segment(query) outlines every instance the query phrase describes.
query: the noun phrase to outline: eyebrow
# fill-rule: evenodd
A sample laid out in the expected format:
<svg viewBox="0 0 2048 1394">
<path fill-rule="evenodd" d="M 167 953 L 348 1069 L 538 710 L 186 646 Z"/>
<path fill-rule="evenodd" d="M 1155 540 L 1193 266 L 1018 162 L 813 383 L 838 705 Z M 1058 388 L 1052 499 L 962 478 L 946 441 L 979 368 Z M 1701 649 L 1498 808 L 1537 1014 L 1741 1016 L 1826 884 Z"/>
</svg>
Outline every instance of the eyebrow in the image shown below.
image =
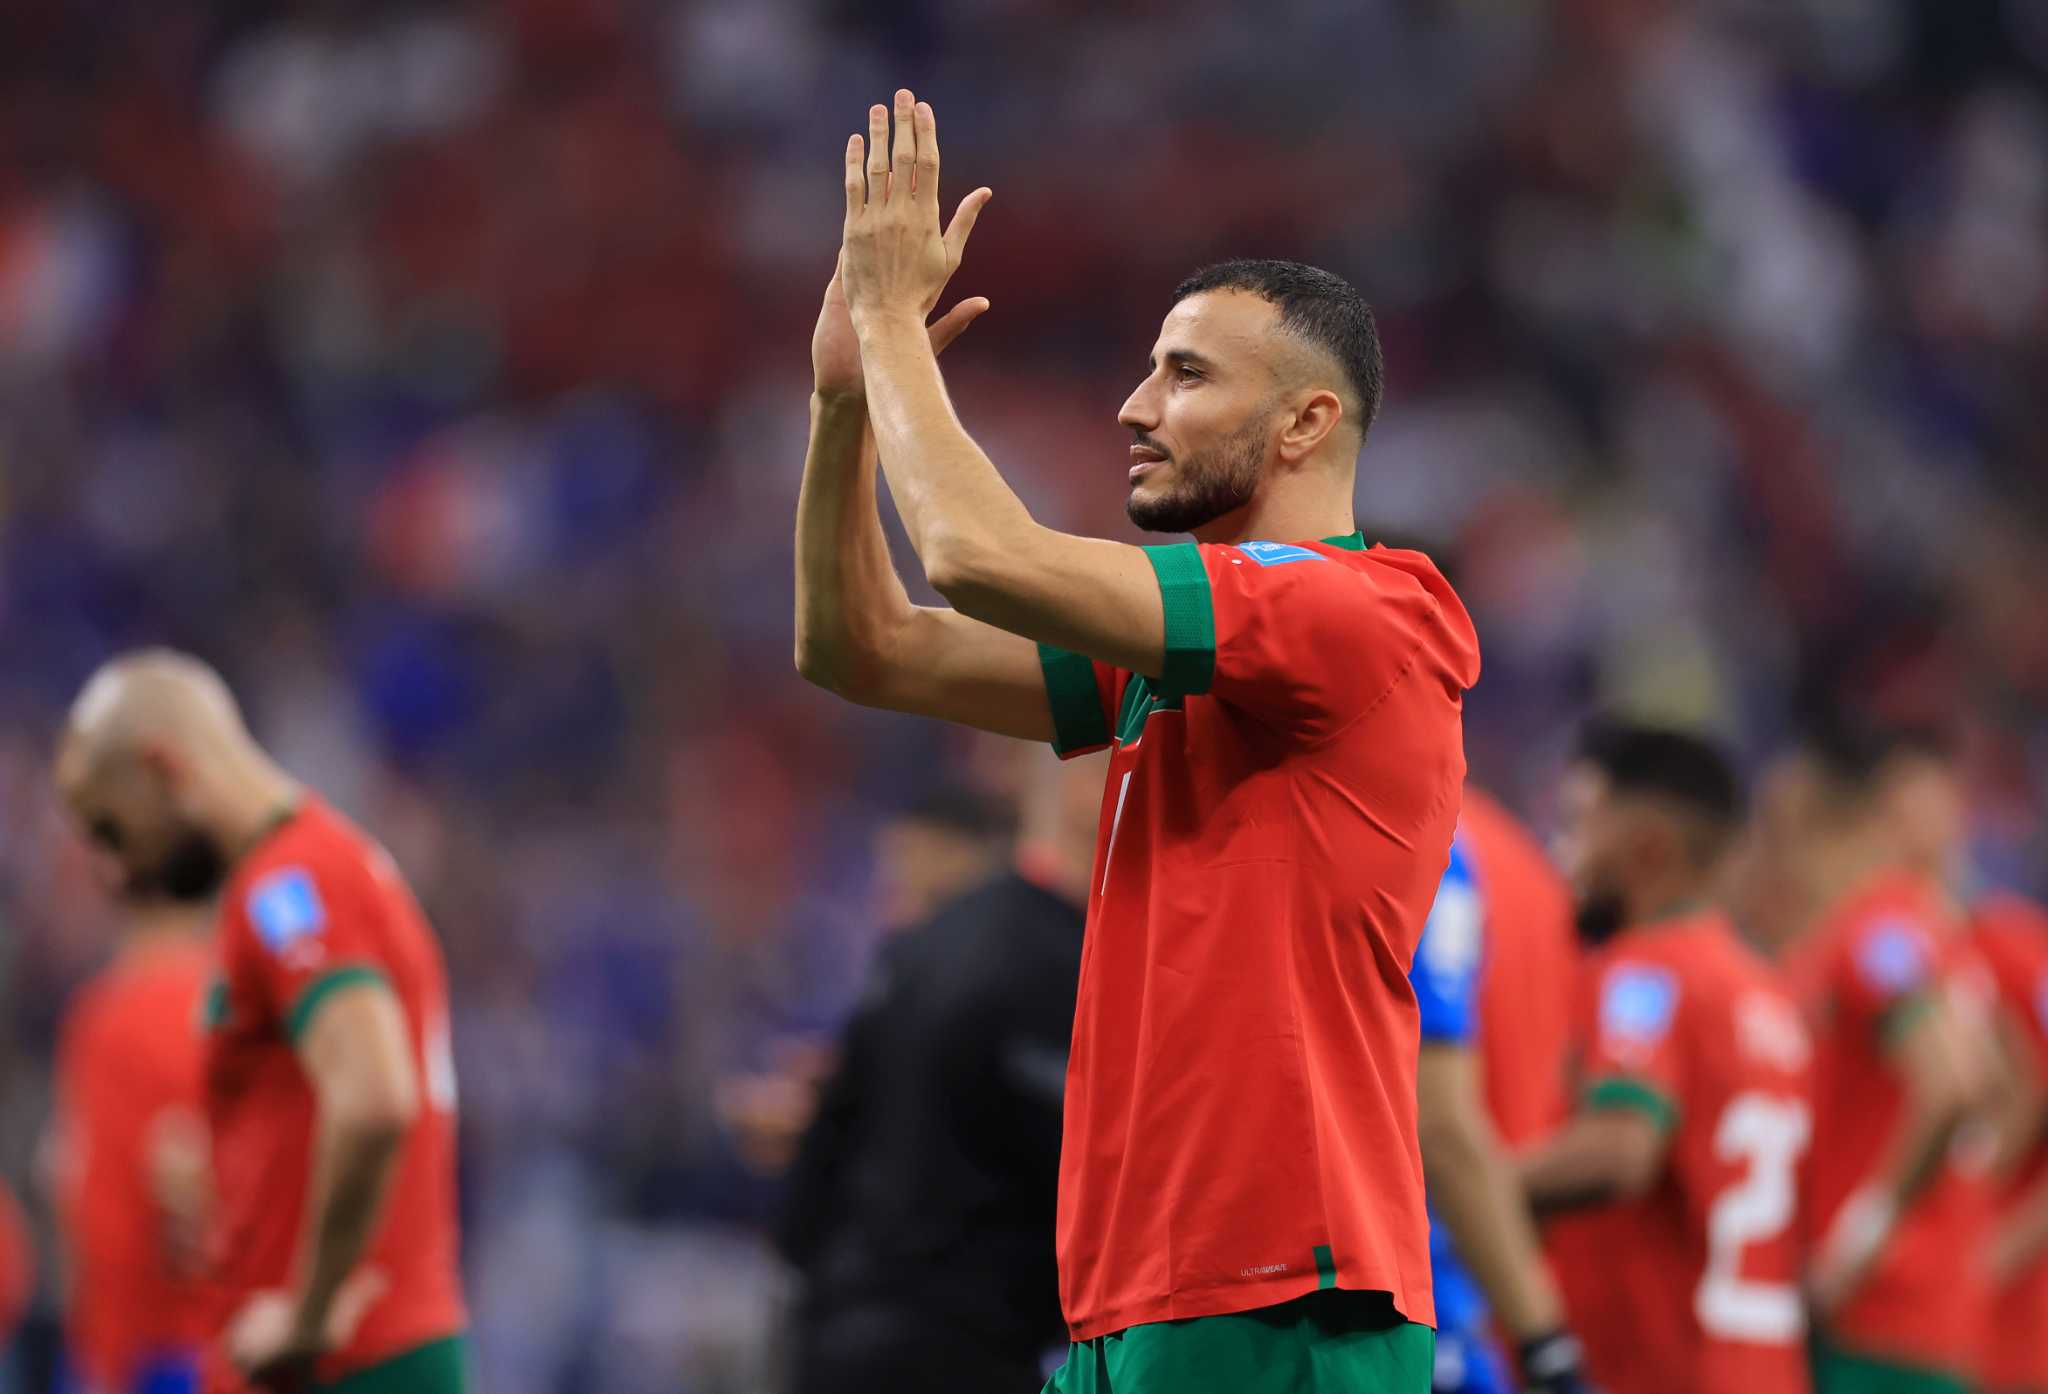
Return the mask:
<svg viewBox="0 0 2048 1394">
<path fill-rule="evenodd" d="M 1167 351 L 1164 357 L 1169 365 L 1185 365 L 1205 371 L 1214 371 L 1217 365 L 1205 356 L 1192 350 L 1181 348 L 1174 348 Z M 1148 370 L 1156 371 L 1159 363 L 1158 355 L 1148 357 Z"/>
</svg>

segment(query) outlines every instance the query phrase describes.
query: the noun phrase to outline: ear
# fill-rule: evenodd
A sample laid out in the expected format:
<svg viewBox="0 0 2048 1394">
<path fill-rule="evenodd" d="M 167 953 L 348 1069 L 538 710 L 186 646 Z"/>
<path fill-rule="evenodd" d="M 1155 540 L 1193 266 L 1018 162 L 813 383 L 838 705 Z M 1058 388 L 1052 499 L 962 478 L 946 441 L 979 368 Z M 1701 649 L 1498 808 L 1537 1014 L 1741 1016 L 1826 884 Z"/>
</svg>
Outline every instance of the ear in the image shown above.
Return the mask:
<svg viewBox="0 0 2048 1394">
<path fill-rule="evenodd" d="M 1294 404 L 1291 417 L 1284 422 L 1278 444 L 1280 458 L 1285 461 L 1296 462 L 1312 457 L 1344 421 L 1343 402 L 1333 390 L 1322 388 L 1310 391 Z"/>
</svg>

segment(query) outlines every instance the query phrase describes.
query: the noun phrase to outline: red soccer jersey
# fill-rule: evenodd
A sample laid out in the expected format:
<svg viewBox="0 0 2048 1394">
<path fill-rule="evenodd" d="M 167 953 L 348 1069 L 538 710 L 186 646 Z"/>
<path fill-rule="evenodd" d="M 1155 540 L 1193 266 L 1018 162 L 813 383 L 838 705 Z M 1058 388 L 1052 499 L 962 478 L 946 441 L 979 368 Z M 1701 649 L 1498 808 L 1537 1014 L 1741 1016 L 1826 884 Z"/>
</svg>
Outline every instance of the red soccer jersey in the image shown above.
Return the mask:
<svg viewBox="0 0 2048 1394">
<path fill-rule="evenodd" d="M 2014 897 L 1998 897 L 1979 904 L 1972 915 L 1972 942 L 1994 975 L 2005 1013 L 2028 1052 L 2029 1064 L 2038 1077 L 2048 1079 L 2048 910 Z M 1995 1295 L 1989 1340 L 1982 1368 L 1986 1388 L 2003 1391 L 2048 1389 L 2048 1257 L 2041 1258 Z M 2001 1214 L 2009 1214 L 2048 1179 L 2048 1139 L 2037 1139 L 1998 1196 Z"/>
<path fill-rule="evenodd" d="M 383 1219 L 362 1263 L 380 1269 L 389 1287 L 367 1313 L 350 1346 L 323 1362 L 319 1378 L 328 1382 L 461 1330 L 466 1322 L 458 1274 L 454 1095 L 444 970 L 437 941 L 387 853 L 315 798 L 307 796 L 293 815 L 240 863 L 224 892 L 219 948 L 223 976 L 209 1003 L 208 1105 L 220 1202 L 214 1255 L 221 1282 L 221 1324 L 255 1291 L 289 1286 L 296 1273 L 316 1118 L 315 1099 L 294 1047 L 332 989 L 368 981 L 387 982 L 406 1014 L 421 1080 L 422 1109 L 402 1148 Z"/>
<path fill-rule="evenodd" d="M 1769 966 L 1717 911 L 1706 911 L 1625 932 L 1588 959 L 1577 997 L 1582 1108 L 1644 1108 L 1669 1130 L 1664 1172 L 1644 1196 L 1579 1216 L 1579 1238 L 1559 1275 L 1596 1384 L 1614 1394 L 1803 1394 L 1808 1384 L 1796 1203 L 1809 1134 L 1810 1040 L 1794 1000 Z"/>
<path fill-rule="evenodd" d="M 1478 676 L 1476 640 L 1463 606 L 1424 556 L 1365 546 L 1358 536 L 1315 544 L 1173 545 L 1146 549 L 1160 579 L 1166 614 L 1166 670 L 1157 681 L 1046 649 L 1046 679 L 1062 753 L 1111 745 L 1066 1097 L 1057 1236 L 1064 1310 L 1076 1341 L 1143 1323 L 1267 1307 L 1327 1286 L 1388 1292 L 1409 1320 L 1433 1324 L 1422 1173 L 1416 1135 L 1417 1006 L 1406 974 L 1448 855 L 1462 786 L 1462 693 Z"/>
<path fill-rule="evenodd" d="M 196 939 L 160 938 L 135 943 L 80 992 L 68 1012 L 60 1034 L 55 1097 L 60 1143 L 57 1213 L 68 1259 L 67 1342 L 81 1372 L 93 1388 L 126 1389 L 150 1359 L 198 1351 L 212 1333 L 196 1272 L 180 1270 L 152 1182 L 150 1154 L 156 1131 L 182 1117 L 196 1122 L 203 1110 L 200 1005 L 212 961 L 206 944 Z"/>
<path fill-rule="evenodd" d="M 1571 1006 L 1578 979 L 1580 956 L 1569 889 L 1532 836 L 1487 793 L 1468 783 L 1460 823 L 1487 905 L 1484 939 L 1485 966 L 1479 996 L 1481 1028 L 1478 1034 L 1488 1106 L 1502 1141 L 1514 1148 L 1553 1131 L 1569 1111 L 1566 1068 L 1573 1026 Z"/>
<path fill-rule="evenodd" d="M 1982 975 L 1937 888 L 1910 874 L 1889 871 L 1873 878 L 1843 899 L 1792 953 L 1787 965 L 1815 1030 L 1815 1139 L 1805 1207 L 1807 1233 L 1821 1243 L 1846 1200 L 1864 1183 L 1904 1117 L 1905 1087 L 1888 1054 L 1888 1041 L 1936 991 L 1961 996 Z M 1962 1261 L 1983 1243 L 1990 1201 L 1987 1183 L 1962 1162 L 1968 1149 L 1960 1144 L 1902 1217 L 1875 1268 L 1828 1323 L 1829 1335 L 1856 1354 L 1966 1373 L 1983 1346 L 1982 1331 L 1988 1304 L 1976 1264 Z"/>
<path fill-rule="evenodd" d="M 0 1348 L 10 1343 L 26 1312 L 37 1282 L 34 1250 L 26 1222 L 12 1193 L 4 1183 L 0 1183 Z"/>
</svg>

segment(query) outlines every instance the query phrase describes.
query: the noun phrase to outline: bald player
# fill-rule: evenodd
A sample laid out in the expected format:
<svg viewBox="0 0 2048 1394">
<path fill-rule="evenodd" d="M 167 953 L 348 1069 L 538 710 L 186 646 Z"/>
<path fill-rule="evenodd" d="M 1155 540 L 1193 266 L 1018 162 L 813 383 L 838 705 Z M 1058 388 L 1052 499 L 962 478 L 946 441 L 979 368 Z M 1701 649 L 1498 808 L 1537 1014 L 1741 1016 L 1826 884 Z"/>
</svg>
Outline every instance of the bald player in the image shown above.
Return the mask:
<svg viewBox="0 0 2048 1394">
<path fill-rule="evenodd" d="M 215 944 L 218 974 L 206 994 L 206 1111 L 219 1200 L 208 1253 L 216 1287 L 206 1385 L 217 1394 L 245 1387 L 375 1394 L 454 1394 L 464 1388 L 464 1310 L 457 1269 L 453 1085 L 442 958 L 433 935 L 387 854 L 282 771 L 252 739 L 224 682 L 201 662 L 158 650 L 116 659 L 95 674 L 73 707 L 55 771 L 61 797 L 98 851 L 106 879 L 125 899 L 219 902 Z"/>
</svg>

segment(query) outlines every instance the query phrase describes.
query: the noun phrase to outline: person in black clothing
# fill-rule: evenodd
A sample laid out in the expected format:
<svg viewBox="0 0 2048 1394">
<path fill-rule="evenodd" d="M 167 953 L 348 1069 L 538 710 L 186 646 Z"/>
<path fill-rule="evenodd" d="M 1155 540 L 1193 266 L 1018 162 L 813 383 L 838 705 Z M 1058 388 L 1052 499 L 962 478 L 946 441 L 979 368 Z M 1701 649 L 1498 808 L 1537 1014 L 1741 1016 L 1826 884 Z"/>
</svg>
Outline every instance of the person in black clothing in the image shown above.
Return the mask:
<svg viewBox="0 0 2048 1394">
<path fill-rule="evenodd" d="M 920 1391 L 1036 1394 L 1043 1383 L 1042 1356 L 1064 1340 L 1053 1244 L 1062 1100 L 1103 774 L 1095 759 L 1055 765 L 1048 759 L 1028 780 L 1014 866 L 884 944 L 792 1172 L 776 1245 L 803 1282 L 791 1336 L 789 1394 L 916 1394 Z"/>
</svg>

